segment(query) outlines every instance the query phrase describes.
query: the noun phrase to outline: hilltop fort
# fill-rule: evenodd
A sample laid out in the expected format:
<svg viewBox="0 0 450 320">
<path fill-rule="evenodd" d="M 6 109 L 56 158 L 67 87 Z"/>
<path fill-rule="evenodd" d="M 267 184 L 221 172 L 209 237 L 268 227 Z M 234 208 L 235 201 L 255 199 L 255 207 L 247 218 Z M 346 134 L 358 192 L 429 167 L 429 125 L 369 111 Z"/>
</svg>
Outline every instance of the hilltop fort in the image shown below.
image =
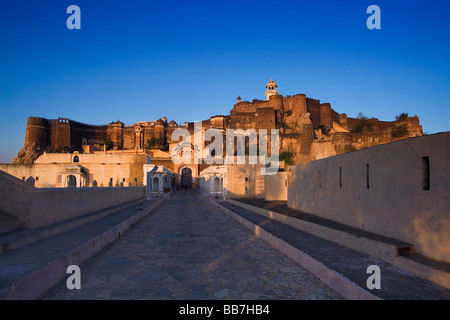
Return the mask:
<svg viewBox="0 0 450 320">
<path fill-rule="evenodd" d="M 204 129 L 216 128 L 225 134 L 226 129 L 280 129 L 280 155 L 290 164 L 298 164 L 377 145 L 422 135 L 422 129 L 417 116 L 411 118 L 404 114 L 395 121 L 381 121 L 375 118 L 350 118 L 344 113 L 339 113 L 332 109 L 331 104 L 310 98 L 303 94 L 283 96 L 278 93 L 276 81 L 270 80 L 266 85 L 265 100 L 243 101 L 239 96 L 229 115 L 215 115 L 201 122 Z M 43 152 L 58 153 L 76 152 L 85 153 L 93 153 L 97 151 L 131 151 L 139 153 L 147 153 L 151 150 L 169 151 L 170 145 L 178 142 L 171 142 L 171 133 L 178 128 L 186 128 L 193 134 L 194 130 L 194 123 L 177 124 L 174 120 L 168 122 L 165 116 L 155 121 L 144 121 L 128 126 L 119 121 L 104 125 L 89 125 L 65 118 L 53 120 L 36 117 L 29 117 L 27 125 L 24 146 L 12 163 L 17 164 L 32 164 Z M 160 159 L 170 170 L 174 169 L 168 161 Z M 158 152 L 159 158 L 164 158 L 164 153 Z"/>
</svg>

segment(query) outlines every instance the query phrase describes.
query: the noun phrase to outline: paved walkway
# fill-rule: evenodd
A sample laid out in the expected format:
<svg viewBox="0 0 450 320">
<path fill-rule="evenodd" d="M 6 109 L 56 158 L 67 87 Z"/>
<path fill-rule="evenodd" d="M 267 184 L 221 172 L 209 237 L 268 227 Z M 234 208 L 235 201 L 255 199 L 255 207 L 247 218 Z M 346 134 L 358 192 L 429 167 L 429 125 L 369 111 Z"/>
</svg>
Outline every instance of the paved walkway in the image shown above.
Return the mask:
<svg viewBox="0 0 450 320">
<path fill-rule="evenodd" d="M 64 280 L 49 292 L 43 299 L 340 299 L 338 295 L 322 283 L 313 275 L 261 240 L 257 238 L 241 225 L 218 209 L 206 198 L 193 191 L 179 191 L 168 199 L 147 218 L 97 255 L 81 266 L 81 290 L 68 290 Z"/>
</svg>

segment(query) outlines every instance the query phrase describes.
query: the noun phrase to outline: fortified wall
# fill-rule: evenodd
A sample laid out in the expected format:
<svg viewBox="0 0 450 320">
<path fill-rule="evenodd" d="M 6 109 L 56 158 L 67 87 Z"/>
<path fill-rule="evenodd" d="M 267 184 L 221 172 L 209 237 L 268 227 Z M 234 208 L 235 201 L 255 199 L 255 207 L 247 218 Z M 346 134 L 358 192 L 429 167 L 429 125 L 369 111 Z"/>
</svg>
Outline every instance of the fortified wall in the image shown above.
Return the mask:
<svg viewBox="0 0 450 320">
<path fill-rule="evenodd" d="M 280 149 L 291 154 L 291 162 L 297 164 L 403 139 L 422 135 L 422 128 L 417 117 L 403 117 L 399 120 L 390 122 L 368 119 L 348 118 L 345 113 L 340 114 L 333 110 L 330 103 L 323 103 L 319 100 L 309 98 L 304 94 L 283 96 L 278 93 L 276 84 L 272 79 L 266 86 L 266 100 L 243 101 L 239 96 L 229 115 L 216 115 L 202 122 L 203 130 L 214 128 L 225 134 L 227 129 L 255 129 L 258 133 L 259 129 L 280 129 Z M 34 117 L 28 119 L 24 146 L 12 163 L 27 164 L 33 163 L 43 152 L 70 152 L 77 151 L 81 153 L 91 150 L 143 150 L 148 148 L 161 149 L 172 143 L 171 138 L 173 131 L 179 128 L 184 128 L 194 135 L 194 123 L 185 122 L 182 126 L 173 121 L 168 122 L 166 117 L 153 121 L 139 122 L 127 127 L 120 121 L 98 126 L 85 124 L 64 118 L 53 120 Z M 168 167 L 167 159 L 160 159 L 163 163 L 155 163 Z"/>
<path fill-rule="evenodd" d="M 35 180 L 32 178 L 23 181 L 1 171 L 0 172 L 0 210 L 19 219 L 19 228 L 32 229 L 63 221 L 101 210 L 133 201 L 145 199 L 145 187 L 115 188 L 111 187 L 103 188 L 65 188 L 39 189 L 34 187 Z"/>
<path fill-rule="evenodd" d="M 450 217 L 448 209 L 450 204 L 449 192 L 450 160 L 450 132 L 446 132 L 387 144 L 294 166 L 288 168 L 288 206 L 292 208 L 377 234 L 415 245 L 416 252 L 432 259 L 450 263 Z"/>
</svg>

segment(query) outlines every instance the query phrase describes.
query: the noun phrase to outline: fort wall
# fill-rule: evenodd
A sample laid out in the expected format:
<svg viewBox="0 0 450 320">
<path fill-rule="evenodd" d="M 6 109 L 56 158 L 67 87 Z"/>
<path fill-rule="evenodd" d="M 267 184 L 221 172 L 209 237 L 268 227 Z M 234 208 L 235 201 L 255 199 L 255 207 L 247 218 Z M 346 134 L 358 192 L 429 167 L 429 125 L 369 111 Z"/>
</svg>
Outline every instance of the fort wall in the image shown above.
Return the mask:
<svg viewBox="0 0 450 320">
<path fill-rule="evenodd" d="M 448 209 L 450 205 L 449 189 L 450 163 L 450 132 L 427 136 L 417 137 L 307 163 L 289 167 L 288 206 L 300 210 L 364 230 L 409 243 L 414 245 L 417 253 L 439 261 L 450 262 L 450 215 Z"/>
<path fill-rule="evenodd" d="M 25 144 L 31 144 L 36 143 L 40 145 L 47 145 L 50 139 L 49 134 L 49 124 L 47 119 L 35 117 L 29 117 L 27 123 L 25 139 Z"/>
<path fill-rule="evenodd" d="M 32 229 L 73 218 L 128 202 L 145 198 L 145 187 L 119 188 L 84 188 L 46 189 L 38 189 L 6 173 L 0 171 L 0 209 L 4 212 L 19 218 L 19 223 L 21 228 Z"/>
<path fill-rule="evenodd" d="M 361 133 L 351 132 L 360 123 L 360 119 L 348 118 L 346 114 L 340 114 L 333 110 L 330 103 L 322 103 L 318 100 L 309 98 L 304 94 L 283 97 L 275 91 L 269 91 L 268 100 L 255 99 L 251 102 L 238 100 L 228 116 L 213 116 L 209 119 L 202 121 L 203 131 L 213 127 L 221 130 L 234 129 L 257 129 L 280 129 L 280 134 L 297 135 L 293 137 L 285 137 L 281 139 L 281 151 L 288 150 L 295 153 L 295 163 L 301 163 L 320 158 L 324 154 L 338 154 L 422 135 L 422 129 L 416 116 L 396 121 L 386 122 L 373 119 L 370 128 L 364 128 Z M 194 123 L 188 122 L 180 127 L 172 120 L 169 124 L 165 117 L 156 121 L 139 122 L 129 127 L 118 121 L 102 126 L 89 125 L 63 118 L 52 120 L 30 117 L 28 120 L 25 144 L 29 144 L 28 148 L 23 148 L 12 162 L 17 163 L 32 163 L 42 152 L 50 150 L 54 152 L 67 151 L 102 150 L 107 140 L 112 141 L 112 150 L 142 150 L 146 148 L 147 141 L 157 137 L 162 143 L 154 148 L 162 148 L 165 143 L 170 143 L 173 131 L 178 128 L 186 128 L 193 135 Z M 331 143 L 335 150 L 331 151 L 328 144 L 317 140 L 325 140 Z M 325 125 L 329 130 L 318 131 L 319 124 Z M 269 88 L 277 88 L 275 82 L 271 80 Z M 91 150 L 82 146 L 92 146 Z M 163 163 L 167 167 L 172 167 L 167 163 Z"/>
<path fill-rule="evenodd" d="M 264 176 L 265 182 L 265 200 L 270 201 L 287 201 L 287 172 L 279 172 L 274 175 L 268 175 Z"/>
<path fill-rule="evenodd" d="M 82 169 L 85 176 L 84 187 L 92 187 L 94 179 L 97 183 L 98 187 L 108 187 L 111 180 L 113 186 L 118 187 L 122 183 L 127 187 L 131 182 L 132 186 L 141 185 L 143 182 L 143 178 L 142 166 L 148 162 L 148 157 L 144 154 L 137 155 L 129 154 L 96 154 L 60 153 L 45 153 L 37 159 L 34 164 L 0 164 L 0 170 L 24 181 L 32 176 L 36 181 L 34 185 L 38 188 L 62 188 L 67 186 L 67 182 L 64 180 L 66 168 L 71 165 L 79 165 Z M 78 162 L 74 162 L 75 156 Z"/>
</svg>

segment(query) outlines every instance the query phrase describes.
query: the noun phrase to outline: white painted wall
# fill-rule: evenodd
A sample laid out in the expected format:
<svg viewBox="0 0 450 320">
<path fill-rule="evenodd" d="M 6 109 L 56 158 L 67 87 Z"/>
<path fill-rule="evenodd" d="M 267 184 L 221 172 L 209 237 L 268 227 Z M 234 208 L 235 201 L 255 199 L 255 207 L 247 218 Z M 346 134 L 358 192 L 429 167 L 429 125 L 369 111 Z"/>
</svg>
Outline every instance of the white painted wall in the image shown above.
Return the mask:
<svg viewBox="0 0 450 320">
<path fill-rule="evenodd" d="M 274 175 L 264 175 L 265 183 L 265 200 L 270 201 L 287 201 L 287 172 L 279 172 Z"/>
<path fill-rule="evenodd" d="M 19 218 L 20 227 L 30 229 L 51 224 L 57 222 L 62 221 L 131 201 L 145 198 L 145 187 L 107 188 L 54 188 L 50 189 L 36 188 L 28 185 L 23 181 L 12 176 L 0 170 L 0 210 Z"/>
<path fill-rule="evenodd" d="M 415 245 L 417 252 L 431 258 L 450 263 L 450 132 L 413 138 L 294 166 L 288 168 L 288 206 L 300 210 L 381 235 L 396 239 Z M 422 157 L 429 157 L 431 190 L 422 190 Z M 367 188 L 366 173 L 369 164 L 369 188 Z M 342 167 L 342 187 L 340 187 L 339 171 Z"/>
</svg>

